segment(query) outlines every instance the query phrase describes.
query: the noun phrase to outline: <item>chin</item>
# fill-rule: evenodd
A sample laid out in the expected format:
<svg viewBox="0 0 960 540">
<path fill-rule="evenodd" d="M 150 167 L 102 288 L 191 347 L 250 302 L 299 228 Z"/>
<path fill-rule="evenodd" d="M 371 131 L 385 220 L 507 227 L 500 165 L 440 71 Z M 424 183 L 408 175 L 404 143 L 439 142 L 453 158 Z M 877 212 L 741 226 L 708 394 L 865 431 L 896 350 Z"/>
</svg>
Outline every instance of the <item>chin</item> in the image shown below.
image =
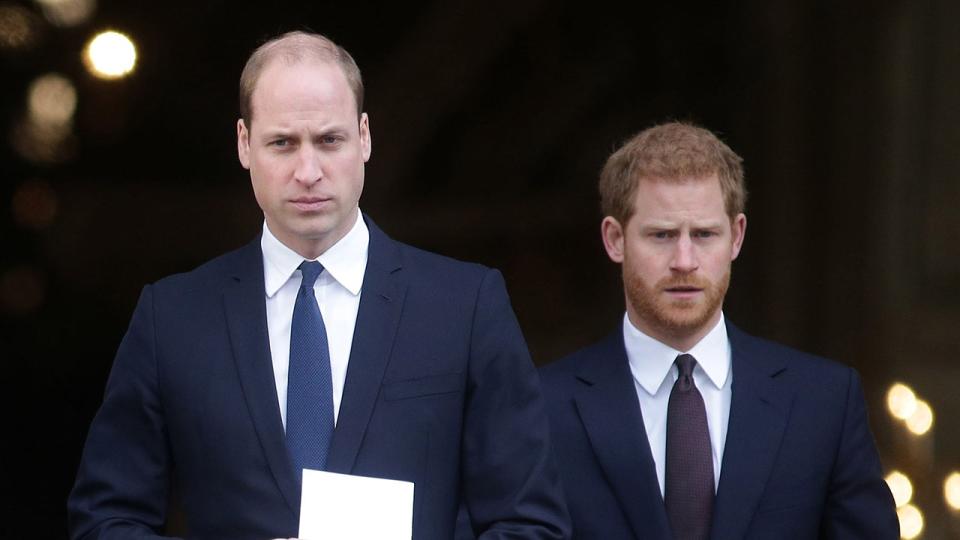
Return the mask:
<svg viewBox="0 0 960 540">
<path fill-rule="evenodd" d="M 320 219 L 315 217 L 312 219 L 304 220 L 298 228 L 301 235 L 305 237 L 316 238 L 321 238 L 331 233 L 336 227 L 329 219 Z"/>
<path fill-rule="evenodd" d="M 699 330 L 710 321 L 712 315 L 704 310 L 691 306 L 691 309 L 678 309 L 674 308 L 665 310 L 661 314 L 661 322 L 663 326 L 675 332 L 684 333 Z"/>
</svg>

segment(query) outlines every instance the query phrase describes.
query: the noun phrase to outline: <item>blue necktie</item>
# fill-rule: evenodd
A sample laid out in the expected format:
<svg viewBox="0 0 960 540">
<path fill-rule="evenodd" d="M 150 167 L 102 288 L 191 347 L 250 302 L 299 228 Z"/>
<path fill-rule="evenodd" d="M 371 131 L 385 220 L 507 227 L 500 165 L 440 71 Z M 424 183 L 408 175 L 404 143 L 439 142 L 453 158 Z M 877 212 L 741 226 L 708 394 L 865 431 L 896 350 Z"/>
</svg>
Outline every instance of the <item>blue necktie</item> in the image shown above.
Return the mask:
<svg viewBox="0 0 960 540">
<path fill-rule="evenodd" d="M 328 344 L 325 326 L 314 292 L 314 283 L 324 268 L 319 262 L 305 261 L 300 266 L 303 278 L 295 303 L 292 319 L 288 377 L 286 441 L 297 478 L 302 478 L 302 468 L 321 470 L 325 468 L 328 452 L 334 429 L 332 386 Z"/>
</svg>

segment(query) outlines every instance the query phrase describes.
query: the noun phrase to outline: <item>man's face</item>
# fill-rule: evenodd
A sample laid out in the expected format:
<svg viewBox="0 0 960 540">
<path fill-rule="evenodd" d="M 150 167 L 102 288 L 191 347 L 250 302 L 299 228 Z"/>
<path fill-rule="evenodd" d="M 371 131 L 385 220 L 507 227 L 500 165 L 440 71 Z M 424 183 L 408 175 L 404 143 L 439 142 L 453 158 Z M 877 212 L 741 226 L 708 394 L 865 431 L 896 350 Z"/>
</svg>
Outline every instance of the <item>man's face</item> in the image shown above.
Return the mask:
<svg viewBox="0 0 960 540">
<path fill-rule="evenodd" d="M 242 119 L 237 123 L 238 153 L 242 165 L 249 170 L 256 199 L 263 212 L 270 231 L 283 243 L 306 258 L 315 258 L 345 235 L 353 226 L 364 181 L 364 164 L 370 157 L 371 140 L 367 114 L 358 117 L 354 97 L 340 68 L 334 64 L 313 60 L 306 60 L 291 64 L 274 59 L 262 73 L 252 95 L 252 125 L 247 127 Z"/>
<path fill-rule="evenodd" d="M 632 323 L 643 332 L 679 350 L 687 351 L 709 332 L 719 319 L 723 300 L 729 283 L 731 264 L 738 254 L 745 235 L 746 219 L 742 213 L 731 220 L 725 211 L 719 179 L 715 175 L 700 179 L 691 178 L 678 182 L 642 178 L 637 187 L 633 203 L 635 212 L 624 226 L 608 215 L 603 221 L 602 230 L 606 250 L 613 261 L 621 263 L 628 315 Z"/>
</svg>

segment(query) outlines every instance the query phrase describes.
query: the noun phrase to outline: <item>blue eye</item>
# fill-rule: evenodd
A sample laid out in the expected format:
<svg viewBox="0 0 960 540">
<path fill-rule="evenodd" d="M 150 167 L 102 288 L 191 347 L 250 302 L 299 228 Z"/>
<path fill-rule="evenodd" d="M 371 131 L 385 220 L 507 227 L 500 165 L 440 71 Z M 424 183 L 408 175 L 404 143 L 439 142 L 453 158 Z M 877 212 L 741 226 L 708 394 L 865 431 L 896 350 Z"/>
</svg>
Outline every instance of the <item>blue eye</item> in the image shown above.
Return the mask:
<svg viewBox="0 0 960 540">
<path fill-rule="evenodd" d="M 334 135 L 327 135 L 320 138 L 321 143 L 325 145 L 334 145 L 340 143 L 342 139 L 340 136 Z"/>
</svg>

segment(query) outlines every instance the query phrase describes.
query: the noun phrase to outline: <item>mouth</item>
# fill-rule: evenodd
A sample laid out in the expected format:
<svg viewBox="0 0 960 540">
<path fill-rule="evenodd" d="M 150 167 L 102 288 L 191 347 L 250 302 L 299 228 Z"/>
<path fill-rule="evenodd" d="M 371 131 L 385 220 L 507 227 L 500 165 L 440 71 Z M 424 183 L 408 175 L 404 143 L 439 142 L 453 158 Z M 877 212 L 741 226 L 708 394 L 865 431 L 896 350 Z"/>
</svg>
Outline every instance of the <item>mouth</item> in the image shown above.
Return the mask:
<svg viewBox="0 0 960 540">
<path fill-rule="evenodd" d="M 289 202 L 296 208 L 301 211 L 309 212 L 322 210 L 326 206 L 332 203 L 333 199 L 331 197 L 315 196 L 301 196 L 290 200 Z"/>
<path fill-rule="evenodd" d="M 663 290 L 671 296 L 680 299 L 687 299 L 696 297 L 703 292 L 703 288 L 684 285 L 669 287 Z"/>
</svg>

